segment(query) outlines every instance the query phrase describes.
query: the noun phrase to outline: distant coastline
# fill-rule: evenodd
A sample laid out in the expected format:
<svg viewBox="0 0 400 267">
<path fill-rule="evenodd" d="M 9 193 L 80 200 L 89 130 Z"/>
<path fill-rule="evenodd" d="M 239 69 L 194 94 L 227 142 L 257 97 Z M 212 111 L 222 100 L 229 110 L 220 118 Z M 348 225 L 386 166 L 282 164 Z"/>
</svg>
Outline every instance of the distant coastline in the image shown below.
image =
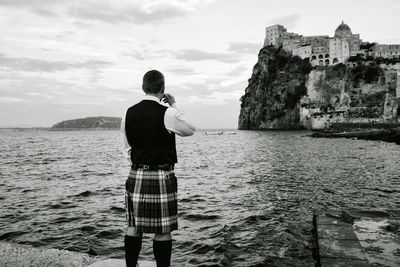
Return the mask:
<svg viewBox="0 0 400 267">
<path fill-rule="evenodd" d="M 51 131 L 112 131 L 119 130 L 119 128 L 49 128 L 46 130 Z"/>
<path fill-rule="evenodd" d="M 68 120 L 62 121 L 53 125 L 49 130 L 53 131 L 72 130 L 114 130 L 119 129 L 121 124 L 122 118 L 118 117 L 97 116 L 99 117 L 90 117 Z"/>
</svg>

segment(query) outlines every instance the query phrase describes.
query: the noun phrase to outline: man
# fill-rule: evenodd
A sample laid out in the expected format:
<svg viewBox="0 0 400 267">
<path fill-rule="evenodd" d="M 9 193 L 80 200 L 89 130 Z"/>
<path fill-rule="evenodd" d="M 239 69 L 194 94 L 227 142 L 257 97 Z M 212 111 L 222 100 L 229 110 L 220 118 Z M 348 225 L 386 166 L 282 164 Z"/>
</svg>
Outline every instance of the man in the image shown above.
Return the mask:
<svg viewBox="0 0 400 267">
<path fill-rule="evenodd" d="M 126 194 L 125 198 L 126 214 L 128 225 L 124 241 L 125 245 L 126 266 L 131 267 L 136 266 L 141 248 L 143 233 L 154 233 L 153 251 L 158 267 L 169 267 L 172 247 L 171 232 L 178 228 L 177 217 L 177 182 L 174 172 L 174 165 L 177 161 L 177 157 L 175 141 L 175 134 L 182 136 L 189 136 L 193 134 L 195 129 L 189 122 L 185 121 L 183 112 L 177 108 L 174 97 L 169 94 L 164 94 L 165 87 L 164 76 L 158 70 L 151 70 L 144 74 L 142 88 L 146 96 L 142 101 L 128 109 L 121 123 L 121 130 L 123 134 L 124 146 L 123 150 L 125 155 L 131 163 L 131 169 L 126 184 Z M 161 101 L 167 103 L 170 107 L 161 104 Z"/>
</svg>

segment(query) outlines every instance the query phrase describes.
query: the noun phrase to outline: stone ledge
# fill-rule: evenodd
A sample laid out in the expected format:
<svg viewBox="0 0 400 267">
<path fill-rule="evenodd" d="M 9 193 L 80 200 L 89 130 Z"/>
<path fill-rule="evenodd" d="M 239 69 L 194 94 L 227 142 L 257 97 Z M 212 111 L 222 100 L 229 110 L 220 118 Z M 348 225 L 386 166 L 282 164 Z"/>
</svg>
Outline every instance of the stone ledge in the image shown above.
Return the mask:
<svg viewBox="0 0 400 267">
<path fill-rule="evenodd" d="M 326 267 L 357 266 L 370 266 L 374 264 L 381 266 L 400 266 L 400 242 L 398 237 L 400 233 L 400 229 L 399 210 L 358 210 L 352 209 L 344 211 L 315 211 L 313 218 L 315 232 L 315 236 L 318 250 L 317 255 L 317 260 L 320 266 Z"/>
<path fill-rule="evenodd" d="M 368 261 L 366 260 L 345 259 L 326 258 L 324 258 L 320 260 L 321 266 L 328 267 L 348 267 L 350 266 L 355 267 L 365 267 L 369 265 Z"/>
</svg>

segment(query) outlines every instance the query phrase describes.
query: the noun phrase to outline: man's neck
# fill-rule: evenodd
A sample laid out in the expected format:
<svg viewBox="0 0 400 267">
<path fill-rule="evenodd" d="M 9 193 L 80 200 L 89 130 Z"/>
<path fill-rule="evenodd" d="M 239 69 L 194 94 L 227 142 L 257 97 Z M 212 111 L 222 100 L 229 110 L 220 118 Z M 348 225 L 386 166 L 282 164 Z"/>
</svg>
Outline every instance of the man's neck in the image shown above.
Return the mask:
<svg viewBox="0 0 400 267">
<path fill-rule="evenodd" d="M 147 93 L 146 96 L 150 96 L 155 97 L 159 99 L 161 101 L 162 98 L 164 94 L 160 93 L 155 94 L 151 94 Z"/>
</svg>

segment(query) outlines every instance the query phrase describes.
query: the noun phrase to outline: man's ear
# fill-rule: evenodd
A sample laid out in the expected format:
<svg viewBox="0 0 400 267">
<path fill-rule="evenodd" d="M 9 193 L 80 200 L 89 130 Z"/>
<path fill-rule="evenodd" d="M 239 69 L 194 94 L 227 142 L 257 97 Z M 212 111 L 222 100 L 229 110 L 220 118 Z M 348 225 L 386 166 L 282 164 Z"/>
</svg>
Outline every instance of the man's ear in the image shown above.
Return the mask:
<svg viewBox="0 0 400 267">
<path fill-rule="evenodd" d="M 161 89 L 161 93 L 164 93 L 165 89 L 165 85 L 163 85 Z"/>
</svg>

